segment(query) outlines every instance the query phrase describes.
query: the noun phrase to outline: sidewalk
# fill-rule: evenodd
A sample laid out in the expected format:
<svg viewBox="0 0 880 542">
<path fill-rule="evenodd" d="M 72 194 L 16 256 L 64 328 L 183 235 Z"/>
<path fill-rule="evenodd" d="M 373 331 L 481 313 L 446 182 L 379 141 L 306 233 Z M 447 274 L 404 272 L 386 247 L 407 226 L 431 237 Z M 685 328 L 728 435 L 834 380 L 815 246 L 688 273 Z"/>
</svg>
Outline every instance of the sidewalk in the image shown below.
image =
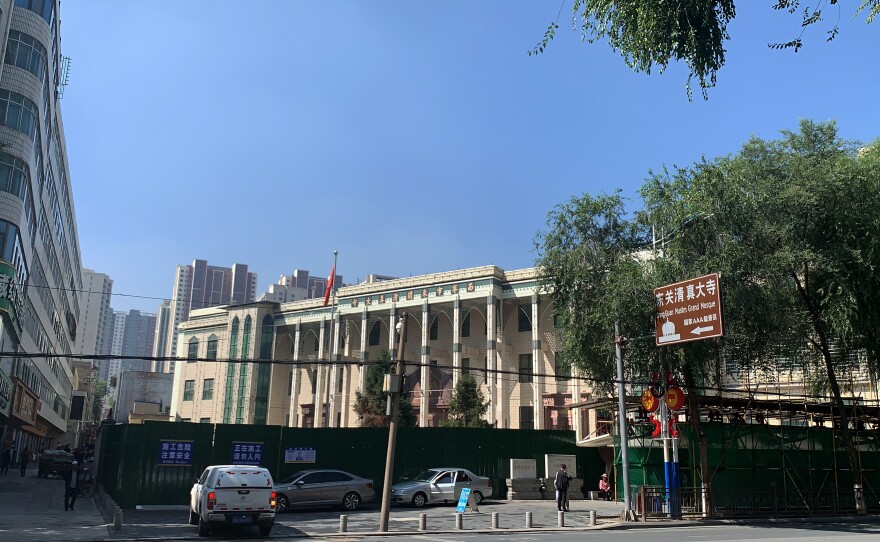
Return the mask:
<svg viewBox="0 0 880 542">
<path fill-rule="evenodd" d="M 7 475 L 0 475 L 0 509 L 3 513 L 0 523 L 0 540 L 22 542 L 53 541 L 86 541 L 103 540 L 109 537 L 108 529 L 92 498 L 79 497 L 75 504 L 75 511 L 64 511 L 64 481 L 57 477 L 45 479 L 37 477 L 37 463 L 32 463 L 33 468 L 28 469 L 25 477 L 21 477 L 18 469 L 10 469 Z"/>
</svg>

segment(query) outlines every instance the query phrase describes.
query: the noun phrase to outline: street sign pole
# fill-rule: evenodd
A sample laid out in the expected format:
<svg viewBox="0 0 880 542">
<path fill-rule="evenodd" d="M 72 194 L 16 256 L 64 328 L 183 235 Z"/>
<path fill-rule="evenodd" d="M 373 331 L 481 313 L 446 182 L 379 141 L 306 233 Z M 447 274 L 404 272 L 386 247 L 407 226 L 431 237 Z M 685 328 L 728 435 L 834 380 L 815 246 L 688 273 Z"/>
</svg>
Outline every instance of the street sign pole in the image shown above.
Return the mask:
<svg viewBox="0 0 880 542">
<path fill-rule="evenodd" d="M 627 522 L 629 520 L 631 511 L 629 466 L 628 455 L 628 442 L 626 424 L 626 413 L 622 345 L 623 338 L 620 336 L 619 325 L 616 321 L 614 326 L 615 338 L 615 346 L 617 369 L 618 390 L 619 426 L 621 452 L 622 474 L 624 490 L 624 517 Z M 645 502 L 641 504 L 645 507 Z"/>
</svg>

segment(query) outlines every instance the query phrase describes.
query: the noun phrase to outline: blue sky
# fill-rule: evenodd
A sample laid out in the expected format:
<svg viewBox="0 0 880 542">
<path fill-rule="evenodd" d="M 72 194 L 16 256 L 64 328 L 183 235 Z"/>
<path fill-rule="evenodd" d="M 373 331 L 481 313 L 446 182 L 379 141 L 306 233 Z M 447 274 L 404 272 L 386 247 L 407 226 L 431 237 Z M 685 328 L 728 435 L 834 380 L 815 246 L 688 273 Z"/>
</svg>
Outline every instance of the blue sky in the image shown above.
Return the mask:
<svg viewBox="0 0 880 542">
<path fill-rule="evenodd" d="M 552 207 L 575 196 L 620 190 L 633 199 L 649 170 L 735 152 L 752 134 L 766 139 L 797 126 L 798 119 L 837 120 L 842 137 L 870 142 L 880 136 L 879 69 L 880 21 L 866 26 L 864 16 L 853 19 L 854 2 L 842 2 L 839 38 L 826 44 L 825 33 L 839 16 L 836 6 L 826 8 L 826 21 L 806 31 L 802 51 L 771 51 L 766 44 L 790 40 L 800 32 L 800 18 L 771 10 L 769 2 L 738 1 L 725 65 L 708 100 L 686 98 L 687 68 L 672 64 L 664 74 L 636 74 L 605 43 L 585 44 L 571 27 L 570 0 L 562 12 L 556 39 L 542 56 L 527 56 L 559 9 L 558 2 L 492 1 L 310 1 L 154 0 L 147 2 L 93 1 L 62 2 L 62 53 L 73 59 L 62 106 L 83 265 L 112 276 L 115 295 L 113 309 L 155 312 L 160 298 L 171 296 L 175 266 L 200 258 L 220 266 L 246 262 L 260 276 L 259 291 L 297 267 L 325 276 L 338 249 L 340 273 L 348 284 L 371 273 L 407 276 L 492 264 L 513 270 L 534 265 L 533 239 Z"/>
</svg>

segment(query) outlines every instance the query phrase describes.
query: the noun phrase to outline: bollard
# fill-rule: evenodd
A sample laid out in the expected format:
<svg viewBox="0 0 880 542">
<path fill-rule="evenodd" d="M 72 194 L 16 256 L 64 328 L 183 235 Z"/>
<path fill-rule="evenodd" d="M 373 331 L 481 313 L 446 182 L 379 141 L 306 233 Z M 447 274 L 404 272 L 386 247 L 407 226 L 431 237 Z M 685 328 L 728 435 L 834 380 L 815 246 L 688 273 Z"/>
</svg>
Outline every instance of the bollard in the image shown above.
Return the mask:
<svg viewBox="0 0 880 542">
<path fill-rule="evenodd" d="M 589 525 L 592 526 L 596 526 L 596 511 L 590 511 L 589 514 Z"/>
<path fill-rule="evenodd" d="M 499 527 L 499 513 L 497 512 L 492 512 L 491 517 L 491 525 L 492 529 L 498 529 Z"/>
<path fill-rule="evenodd" d="M 459 513 L 455 513 L 455 526 L 456 530 L 462 530 L 463 528 L 463 514 Z"/>
<path fill-rule="evenodd" d="M 528 528 L 532 528 L 532 513 L 530 512 L 526 512 L 525 515 L 525 527 Z"/>
<path fill-rule="evenodd" d="M 427 521 L 427 514 L 425 513 L 420 513 L 419 516 L 419 523 L 418 530 L 421 531 L 426 531 L 427 529 L 426 525 Z"/>
<path fill-rule="evenodd" d="M 560 527 L 564 527 L 565 525 L 564 518 L 564 514 L 566 514 L 562 511 L 558 511 L 558 526 Z"/>
<path fill-rule="evenodd" d="M 123 529 L 123 514 L 122 509 L 118 507 L 114 507 L 114 530 L 118 531 Z"/>
<path fill-rule="evenodd" d="M 347 520 L 348 516 L 346 515 L 340 515 L 339 520 L 339 533 L 343 533 L 347 532 Z"/>
</svg>

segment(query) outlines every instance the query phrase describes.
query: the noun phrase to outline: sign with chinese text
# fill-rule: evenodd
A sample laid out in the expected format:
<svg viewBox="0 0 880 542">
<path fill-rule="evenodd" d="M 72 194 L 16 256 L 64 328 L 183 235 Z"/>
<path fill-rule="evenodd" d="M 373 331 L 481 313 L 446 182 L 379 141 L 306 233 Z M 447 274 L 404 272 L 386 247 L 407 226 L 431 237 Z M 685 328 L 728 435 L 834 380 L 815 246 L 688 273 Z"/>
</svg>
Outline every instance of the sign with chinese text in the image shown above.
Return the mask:
<svg viewBox="0 0 880 542">
<path fill-rule="evenodd" d="M 259 466 L 262 462 L 264 442 L 232 442 L 232 458 L 231 460 L 234 465 L 246 465 Z"/>
<path fill-rule="evenodd" d="M 316 450 L 313 448 L 289 448 L 285 450 L 285 463 L 316 463 Z"/>
<path fill-rule="evenodd" d="M 161 439 L 159 442 L 159 449 L 158 466 L 192 466 L 194 445 L 192 440 L 173 440 Z"/>
<path fill-rule="evenodd" d="M 657 308 L 655 323 L 656 331 L 656 342 L 658 346 L 669 345 L 703 339 L 723 336 L 719 278 L 717 273 L 707 275 L 654 289 L 654 296 Z"/>
<path fill-rule="evenodd" d="M 533 479 L 537 478 L 536 463 L 536 459 L 510 459 L 510 473 L 512 479 Z"/>
</svg>

